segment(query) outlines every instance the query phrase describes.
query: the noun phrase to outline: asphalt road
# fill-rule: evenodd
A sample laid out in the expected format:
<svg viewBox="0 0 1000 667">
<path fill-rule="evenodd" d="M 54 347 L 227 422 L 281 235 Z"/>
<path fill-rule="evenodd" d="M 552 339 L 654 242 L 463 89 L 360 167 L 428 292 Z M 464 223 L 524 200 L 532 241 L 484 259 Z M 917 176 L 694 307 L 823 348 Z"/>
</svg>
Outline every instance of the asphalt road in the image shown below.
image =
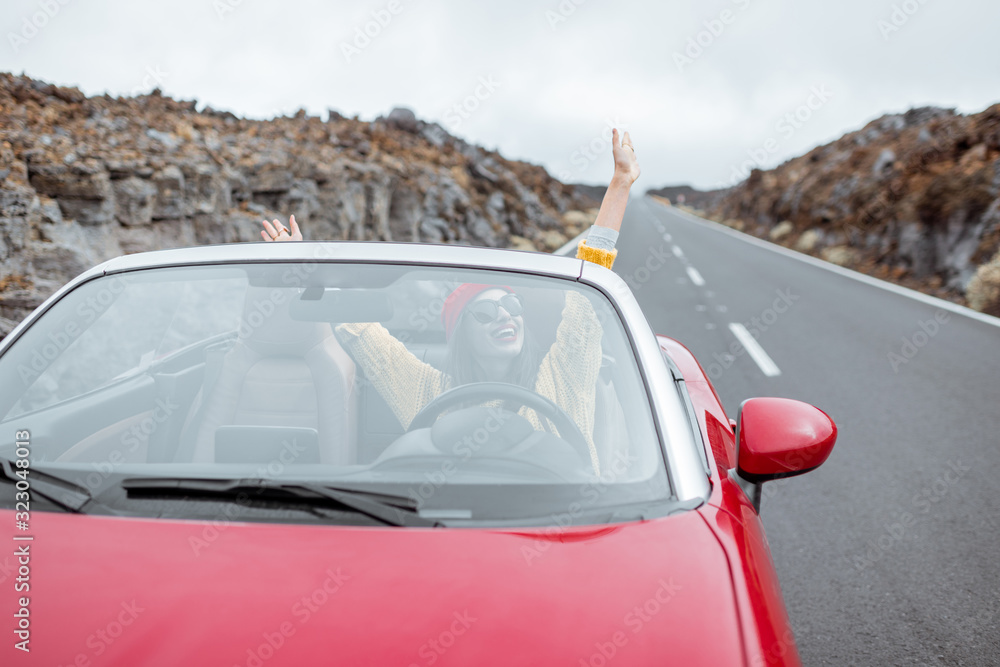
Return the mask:
<svg viewBox="0 0 1000 667">
<path fill-rule="evenodd" d="M 806 665 L 1000 665 L 1000 326 L 866 283 L 766 247 L 762 243 L 644 198 L 633 197 L 626 212 L 615 270 L 629 281 L 653 328 L 686 344 L 710 374 L 730 417 L 735 417 L 741 400 L 756 396 L 790 397 L 812 403 L 830 414 L 840 429 L 833 455 L 821 468 L 802 477 L 765 484 L 762 514 L 802 659 Z M 737 342 L 731 324 L 744 325 L 776 368 L 754 358 Z"/>
</svg>

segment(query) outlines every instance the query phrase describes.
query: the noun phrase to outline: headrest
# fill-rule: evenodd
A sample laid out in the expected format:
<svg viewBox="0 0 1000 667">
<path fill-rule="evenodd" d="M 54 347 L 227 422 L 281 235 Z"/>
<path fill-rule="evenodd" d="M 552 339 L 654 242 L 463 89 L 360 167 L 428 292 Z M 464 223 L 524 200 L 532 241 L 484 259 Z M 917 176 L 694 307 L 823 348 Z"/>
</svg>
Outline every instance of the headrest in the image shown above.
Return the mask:
<svg viewBox="0 0 1000 667">
<path fill-rule="evenodd" d="M 289 313 L 290 304 L 299 298 L 302 289 L 249 286 L 247 291 L 238 334 L 240 342 L 263 356 L 301 356 L 328 337 L 334 335 L 330 323 L 292 320 Z"/>
</svg>

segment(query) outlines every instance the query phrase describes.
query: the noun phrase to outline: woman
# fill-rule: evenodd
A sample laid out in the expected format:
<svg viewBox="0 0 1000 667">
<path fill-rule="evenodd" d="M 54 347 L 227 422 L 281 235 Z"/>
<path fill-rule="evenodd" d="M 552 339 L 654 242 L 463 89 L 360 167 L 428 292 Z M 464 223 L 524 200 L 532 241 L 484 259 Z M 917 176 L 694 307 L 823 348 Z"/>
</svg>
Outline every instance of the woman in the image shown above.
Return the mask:
<svg viewBox="0 0 1000 667">
<path fill-rule="evenodd" d="M 419 360 L 378 323 L 341 324 L 334 330 L 339 341 L 360 366 L 406 429 L 421 408 L 446 389 L 471 382 L 486 381 L 507 382 L 524 386 L 554 401 L 574 420 L 587 440 L 594 472 L 600 474 L 600 462 L 592 436 L 593 430 L 597 380 L 600 369 L 602 328 L 588 299 L 574 291 L 568 291 L 555 342 L 543 357 L 536 348 L 524 324 L 520 299 L 509 287 L 466 283 L 454 290 L 445 301 L 441 316 L 449 346 L 444 372 Z M 612 145 L 615 171 L 594 224 L 578 246 L 576 257 L 611 268 L 617 254 L 615 246 L 631 186 L 641 172 L 627 131 L 619 142 L 618 130 L 613 130 Z M 267 241 L 295 241 L 303 239 L 293 215 L 288 230 L 277 220 L 263 222 L 262 237 Z M 540 430 L 546 430 L 537 413 L 525 407 L 518 412 Z"/>
</svg>

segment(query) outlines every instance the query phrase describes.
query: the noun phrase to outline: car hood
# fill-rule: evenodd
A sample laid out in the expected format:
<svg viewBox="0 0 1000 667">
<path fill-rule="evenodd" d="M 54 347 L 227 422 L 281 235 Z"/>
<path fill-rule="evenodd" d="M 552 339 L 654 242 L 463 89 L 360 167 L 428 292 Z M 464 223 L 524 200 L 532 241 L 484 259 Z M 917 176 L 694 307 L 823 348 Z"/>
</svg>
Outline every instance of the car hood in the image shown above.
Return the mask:
<svg viewBox="0 0 1000 667">
<path fill-rule="evenodd" d="M 29 589 L 31 620 L 30 657 L 15 651 L 7 641 L 1 653 L 39 664 L 209 664 L 254 666 L 323 664 L 434 665 L 505 664 L 634 665 L 666 662 L 689 665 L 738 665 L 744 662 L 729 566 L 720 545 L 696 510 L 671 517 L 643 522 L 562 530 L 408 529 L 137 519 L 33 512 Z M 4 595 L 2 617 L 12 618 L 16 598 Z M 7 510 L 1 520 L 12 526 L 14 516 Z M 3 564 L 11 580 L 10 560 Z"/>
</svg>

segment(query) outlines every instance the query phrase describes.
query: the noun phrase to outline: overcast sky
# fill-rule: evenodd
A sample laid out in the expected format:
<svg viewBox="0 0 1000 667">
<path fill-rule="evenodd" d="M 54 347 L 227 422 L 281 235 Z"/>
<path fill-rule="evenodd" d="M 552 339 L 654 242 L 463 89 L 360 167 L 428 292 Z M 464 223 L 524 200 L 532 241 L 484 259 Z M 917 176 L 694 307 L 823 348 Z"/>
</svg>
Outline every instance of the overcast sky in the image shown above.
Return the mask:
<svg viewBox="0 0 1000 667">
<path fill-rule="evenodd" d="M 1000 100 L 1000 3 L 995 0 L 659 0 L 501 0 L 364 0 L 353 2 L 314 0 L 173 0 L 166 2 L 111 0 L 3 0 L 0 69 L 79 88 L 88 94 L 146 92 L 159 85 L 166 94 L 250 117 L 267 117 L 301 108 L 324 118 L 329 108 L 370 120 L 400 104 L 412 108 L 421 119 L 438 121 L 455 134 L 511 157 L 541 164 L 562 180 L 604 183 L 612 171 L 606 124 L 617 124 L 631 131 L 642 169 L 639 190 L 683 182 L 706 188 L 731 184 L 752 158 L 767 168 L 838 137 L 883 114 L 932 104 L 975 113 Z"/>
</svg>

